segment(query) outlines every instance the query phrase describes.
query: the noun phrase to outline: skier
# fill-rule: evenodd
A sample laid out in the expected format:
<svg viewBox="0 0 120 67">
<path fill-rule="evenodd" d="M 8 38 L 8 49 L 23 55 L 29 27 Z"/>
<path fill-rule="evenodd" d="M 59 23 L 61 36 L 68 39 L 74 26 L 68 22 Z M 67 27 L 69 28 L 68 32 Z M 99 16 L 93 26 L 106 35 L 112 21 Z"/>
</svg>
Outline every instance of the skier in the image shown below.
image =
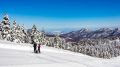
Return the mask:
<svg viewBox="0 0 120 67">
<path fill-rule="evenodd" d="M 38 52 L 37 51 L 36 49 L 37 45 L 34 41 L 33 45 L 34 49 L 34 53 Z"/>
<path fill-rule="evenodd" d="M 40 49 L 41 45 L 39 42 L 38 47 L 38 52 L 41 53 Z"/>
</svg>

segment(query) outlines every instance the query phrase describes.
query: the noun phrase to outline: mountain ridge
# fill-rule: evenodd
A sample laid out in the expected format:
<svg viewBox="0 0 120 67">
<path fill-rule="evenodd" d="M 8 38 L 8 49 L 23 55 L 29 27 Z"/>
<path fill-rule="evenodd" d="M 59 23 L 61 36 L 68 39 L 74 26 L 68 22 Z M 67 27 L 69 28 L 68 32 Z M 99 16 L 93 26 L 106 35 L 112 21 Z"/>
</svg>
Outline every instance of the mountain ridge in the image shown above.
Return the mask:
<svg viewBox="0 0 120 67">
<path fill-rule="evenodd" d="M 97 39 L 101 38 L 99 39 L 103 38 L 102 39 L 106 38 L 110 39 L 120 37 L 120 28 L 116 28 L 112 29 L 108 28 L 102 28 L 95 30 L 91 30 L 84 28 L 81 29 L 76 31 L 72 31 L 68 33 L 62 34 L 59 36 L 66 38 L 68 37 L 74 40 L 75 41 L 80 41 L 78 40 L 87 38 L 88 40 L 88 38 L 93 39 Z"/>
</svg>

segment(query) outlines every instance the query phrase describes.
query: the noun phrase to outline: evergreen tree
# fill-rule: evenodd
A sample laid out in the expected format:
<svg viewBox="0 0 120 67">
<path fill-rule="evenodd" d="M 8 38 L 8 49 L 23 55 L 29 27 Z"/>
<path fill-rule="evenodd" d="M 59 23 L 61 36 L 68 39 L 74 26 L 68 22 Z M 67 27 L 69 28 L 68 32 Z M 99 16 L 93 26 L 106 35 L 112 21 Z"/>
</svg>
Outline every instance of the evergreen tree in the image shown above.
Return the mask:
<svg viewBox="0 0 120 67">
<path fill-rule="evenodd" d="M 2 39 L 2 27 L 0 22 L 0 39 Z"/>
<path fill-rule="evenodd" d="M 23 25 L 21 28 L 21 26 L 16 24 L 16 21 L 13 22 L 12 33 L 12 39 L 14 42 L 23 43 L 25 42 L 25 38 L 26 34 L 24 30 L 24 29 Z"/>
<path fill-rule="evenodd" d="M 9 18 L 10 17 L 6 14 L 3 18 L 2 23 L 1 21 L 2 27 L 2 38 L 8 40 L 10 40 L 11 35 L 10 37 L 11 33 L 10 26 Z"/>
<path fill-rule="evenodd" d="M 43 31 L 39 32 L 41 31 L 38 31 L 35 25 L 33 25 L 31 35 L 31 41 L 35 41 L 33 42 L 44 44 L 45 42 L 45 32 Z"/>
</svg>

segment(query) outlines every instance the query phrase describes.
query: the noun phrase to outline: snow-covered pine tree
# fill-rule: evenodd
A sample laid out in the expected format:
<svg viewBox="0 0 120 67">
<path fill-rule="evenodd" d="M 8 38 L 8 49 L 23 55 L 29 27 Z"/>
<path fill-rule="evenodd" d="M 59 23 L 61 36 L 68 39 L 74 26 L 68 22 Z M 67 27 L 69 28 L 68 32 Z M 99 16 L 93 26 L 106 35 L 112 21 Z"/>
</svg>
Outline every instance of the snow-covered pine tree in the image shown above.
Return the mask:
<svg viewBox="0 0 120 67">
<path fill-rule="evenodd" d="M 21 28 L 22 30 L 23 35 L 24 33 L 23 38 L 24 43 L 30 43 L 31 42 L 30 38 L 31 39 L 29 36 L 29 33 L 28 35 L 26 28 L 25 30 L 24 24 Z"/>
<path fill-rule="evenodd" d="M 10 25 L 9 16 L 6 14 L 3 18 L 2 23 L 1 21 L 2 27 L 2 38 L 6 40 L 10 40 L 11 34 Z"/>
<path fill-rule="evenodd" d="M 65 49 L 64 48 L 66 47 L 64 45 L 68 44 L 64 41 L 66 40 L 64 39 L 59 36 L 61 34 L 57 33 L 54 38 L 54 47 L 59 48 Z"/>
<path fill-rule="evenodd" d="M 34 25 L 33 24 L 31 35 L 31 39 L 32 43 L 33 41 L 37 43 L 39 43 L 43 45 L 45 45 L 46 38 L 45 37 L 45 33 L 46 32 L 37 30 L 36 26 Z"/>
<path fill-rule="evenodd" d="M 2 27 L 0 22 L 0 39 L 2 39 Z"/>
<path fill-rule="evenodd" d="M 23 25 L 21 28 L 21 26 L 16 24 L 16 21 L 13 22 L 12 33 L 12 41 L 19 43 L 25 43 L 25 38 L 26 34 L 24 30 L 24 29 Z"/>
<path fill-rule="evenodd" d="M 59 48 L 60 44 L 59 45 L 60 41 L 60 38 L 58 33 L 57 33 L 54 39 L 54 47 Z"/>
<path fill-rule="evenodd" d="M 37 43 L 38 43 L 39 39 L 38 41 L 39 36 L 39 32 L 36 27 L 37 26 L 33 25 L 32 30 L 31 36 L 31 40 Z"/>
<path fill-rule="evenodd" d="M 31 33 L 31 42 L 33 43 L 35 35 L 35 33 L 37 30 L 36 26 L 34 25 L 33 25 Z"/>
<path fill-rule="evenodd" d="M 17 28 L 16 21 L 13 21 L 13 27 L 11 28 L 12 32 L 11 37 L 12 37 L 12 41 L 17 41 L 15 40 L 17 37 L 17 33 L 16 32 Z"/>
<path fill-rule="evenodd" d="M 45 31 L 43 29 L 41 32 L 41 36 L 40 34 L 42 41 L 41 39 L 42 45 L 46 45 L 46 38 Z"/>
<path fill-rule="evenodd" d="M 27 33 L 23 25 L 22 27 L 21 25 L 20 29 L 21 37 L 21 41 L 22 43 L 26 43 L 26 39 L 29 39 L 27 37 Z"/>
</svg>

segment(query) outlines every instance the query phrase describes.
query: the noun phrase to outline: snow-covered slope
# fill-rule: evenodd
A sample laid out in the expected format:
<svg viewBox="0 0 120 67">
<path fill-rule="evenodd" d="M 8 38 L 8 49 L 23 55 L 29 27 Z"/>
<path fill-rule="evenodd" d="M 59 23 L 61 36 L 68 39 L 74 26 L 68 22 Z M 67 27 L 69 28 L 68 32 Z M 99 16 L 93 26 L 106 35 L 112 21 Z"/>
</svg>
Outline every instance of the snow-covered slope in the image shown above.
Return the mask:
<svg viewBox="0 0 120 67">
<path fill-rule="evenodd" d="M 43 46 L 41 48 L 42 53 L 40 54 L 35 54 L 33 53 L 33 49 L 31 44 L 21 44 L 13 43 L 6 41 L 0 41 L 0 67 L 120 67 L 120 57 L 113 58 L 109 59 L 104 59 L 92 57 L 78 53 L 76 53 L 60 49 L 53 48 L 49 47 Z"/>
</svg>

